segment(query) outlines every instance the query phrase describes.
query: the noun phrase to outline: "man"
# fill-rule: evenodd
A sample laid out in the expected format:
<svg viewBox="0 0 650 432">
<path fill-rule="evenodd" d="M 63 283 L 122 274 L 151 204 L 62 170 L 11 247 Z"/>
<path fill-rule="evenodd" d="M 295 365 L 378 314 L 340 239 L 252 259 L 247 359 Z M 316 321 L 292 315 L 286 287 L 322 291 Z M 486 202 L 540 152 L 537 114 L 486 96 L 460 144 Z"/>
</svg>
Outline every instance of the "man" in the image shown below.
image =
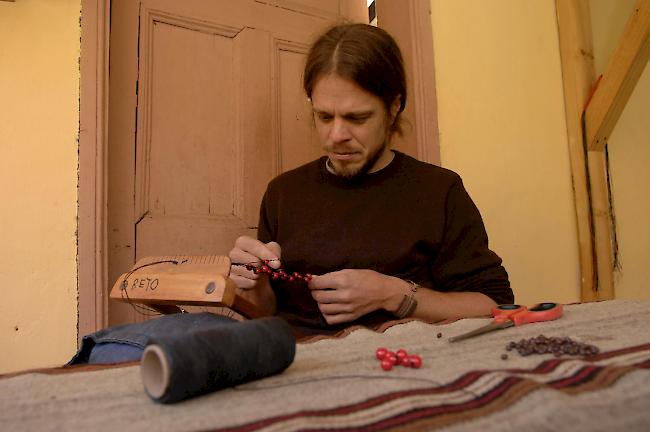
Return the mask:
<svg viewBox="0 0 650 432">
<path fill-rule="evenodd" d="M 498 303 L 510 303 L 514 301 L 507 274 L 498 256 L 488 249 L 487 237 L 480 214 L 465 190 L 458 175 L 448 170 L 418 161 L 404 154 L 390 149 L 391 137 L 400 131 L 400 115 L 406 104 L 406 86 L 401 54 L 392 37 L 377 27 L 360 24 L 348 24 L 332 28 L 315 42 L 308 55 L 304 76 L 304 88 L 312 104 L 315 127 L 326 156 L 281 175 L 270 182 L 261 205 L 258 238 L 240 237 L 231 251 L 231 276 L 246 298 L 285 318 L 300 331 L 306 334 L 337 331 L 353 323 L 371 326 L 393 319 L 411 317 L 434 321 L 448 318 L 485 315 Z M 268 274 L 250 270 L 251 266 L 261 266 L 267 260 L 272 268 L 315 275 L 308 281 L 270 280 Z"/>
</svg>

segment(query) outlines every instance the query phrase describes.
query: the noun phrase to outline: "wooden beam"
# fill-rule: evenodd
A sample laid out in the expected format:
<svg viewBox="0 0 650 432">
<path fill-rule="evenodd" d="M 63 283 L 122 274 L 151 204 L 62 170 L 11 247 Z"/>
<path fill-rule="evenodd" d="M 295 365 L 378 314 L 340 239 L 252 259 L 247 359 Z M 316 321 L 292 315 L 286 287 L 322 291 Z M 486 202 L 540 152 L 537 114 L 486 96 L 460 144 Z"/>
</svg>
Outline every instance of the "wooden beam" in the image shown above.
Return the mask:
<svg viewBox="0 0 650 432">
<path fill-rule="evenodd" d="M 581 301 L 592 301 L 613 298 L 613 268 L 611 262 L 611 247 L 609 226 L 609 213 L 601 211 L 604 205 L 608 204 L 607 187 L 603 156 L 603 152 L 586 152 L 583 139 L 582 115 L 590 93 L 595 74 L 593 59 L 592 38 L 588 0 L 556 0 L 564 91 L 569 151 L 575 204 L 581 278 Z M 599 173 L 590 176 L 590 171 Z"/>
<path fill-rule="evenodd" d="M 650 0 L 637 0 L 619 44 L 604 73 L 603 78 L 586 110 L 585 119 L 585 131 L 589 150 L 596 151 L 602 151 L 650 57 Z"/>
<path fill-rule="evenodd" d="M 80 96 L 79 164 L 78 213 L 78 290 L 79 295 L 78 314 L 78 343 L 80 344 L 83 336 L 108 326 L 107 233 L 106 229 L 107 213 L 106 203 L 108 86 L 108 50 L 110 27 L 110 0 L 83 0 L 81 18 Z"/>
</svg>

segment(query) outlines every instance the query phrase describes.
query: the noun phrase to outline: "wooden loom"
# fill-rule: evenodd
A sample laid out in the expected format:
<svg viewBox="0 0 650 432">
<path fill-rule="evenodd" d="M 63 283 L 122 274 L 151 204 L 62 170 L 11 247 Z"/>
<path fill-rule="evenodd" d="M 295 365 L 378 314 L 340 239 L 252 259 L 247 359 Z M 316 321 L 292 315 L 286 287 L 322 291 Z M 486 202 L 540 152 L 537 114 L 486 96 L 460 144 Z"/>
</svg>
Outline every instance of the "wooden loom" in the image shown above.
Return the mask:
<svg viewBox="0 0 650 432">
<path fill-rule="evenodd" d="M 221 306 L 230 308 L 248 318 L 255 318 L 263 315 L 258 307 L 237 294 L 237 287 L 229 277 L 231 261 L 227 256 L 212 255 L 208 256 L 174 255 L 172 256 L 159 256 L 143 258 L 134 265 L 129 272 L 122 274 L 115 283 L 110 294 L 111 299 L 124 302 L 143 304 L 165 314 L 183 312 L 177 305 Z"/>
</svg>

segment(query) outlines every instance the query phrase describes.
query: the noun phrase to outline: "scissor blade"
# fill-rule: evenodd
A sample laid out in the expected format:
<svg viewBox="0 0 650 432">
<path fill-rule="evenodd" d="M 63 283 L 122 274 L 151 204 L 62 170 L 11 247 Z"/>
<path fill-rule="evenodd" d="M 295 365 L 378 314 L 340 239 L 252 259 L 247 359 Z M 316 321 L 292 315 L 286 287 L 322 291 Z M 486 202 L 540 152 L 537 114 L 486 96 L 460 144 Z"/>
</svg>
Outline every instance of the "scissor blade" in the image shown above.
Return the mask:
<svg viewBox="0 0 650 432">
<path fill-rule="evenodd" d="M 513 321 L 507 320 L 503 322 L 493 322 L 485 326 L 463 334 L 449 338 L 449 342 L 454 342 L 466 339 L 489 332 L 494 330 L 507 328 L 514 325 Z"/>
</svg>

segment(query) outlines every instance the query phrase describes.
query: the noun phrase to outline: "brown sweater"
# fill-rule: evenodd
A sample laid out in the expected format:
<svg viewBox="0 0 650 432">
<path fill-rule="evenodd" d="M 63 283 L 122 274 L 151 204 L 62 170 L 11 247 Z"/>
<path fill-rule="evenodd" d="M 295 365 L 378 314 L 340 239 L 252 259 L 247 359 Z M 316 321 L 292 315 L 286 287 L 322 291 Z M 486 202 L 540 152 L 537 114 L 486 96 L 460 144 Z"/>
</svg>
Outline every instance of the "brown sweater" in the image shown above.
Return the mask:
<svg viewBox="0 0 650 432">
<path fill-rule="evenodd" d="M 275 241 L 281 245 L 283 268 L 292 272 L 319 274 L 345 269 L 369 269 L 416 282 L 423 286 L 444 292 L 457 291 L 481 292 L 498 303 L 512 303 L 514 299 L 507 275 L 499 257 L 488 248 L 488 238 L 479 212 L 464 188 L 460 177 L 452 171 L 419 161 L 395 150 L 395 157 L 387 167 L 352 181 L 334 175 L 327 171 L 324 157 L 281 175 L 270 182 L 261 205 L 258 237 L 262 242 Z M 328 326 L 304 283 L 274 282 L 279 314 L 307 332 L 337 331 L 345 326 Z M 375 325 L 395 317 L 384 311 L 376 311 L 350 324 Z"/>
</svg>

